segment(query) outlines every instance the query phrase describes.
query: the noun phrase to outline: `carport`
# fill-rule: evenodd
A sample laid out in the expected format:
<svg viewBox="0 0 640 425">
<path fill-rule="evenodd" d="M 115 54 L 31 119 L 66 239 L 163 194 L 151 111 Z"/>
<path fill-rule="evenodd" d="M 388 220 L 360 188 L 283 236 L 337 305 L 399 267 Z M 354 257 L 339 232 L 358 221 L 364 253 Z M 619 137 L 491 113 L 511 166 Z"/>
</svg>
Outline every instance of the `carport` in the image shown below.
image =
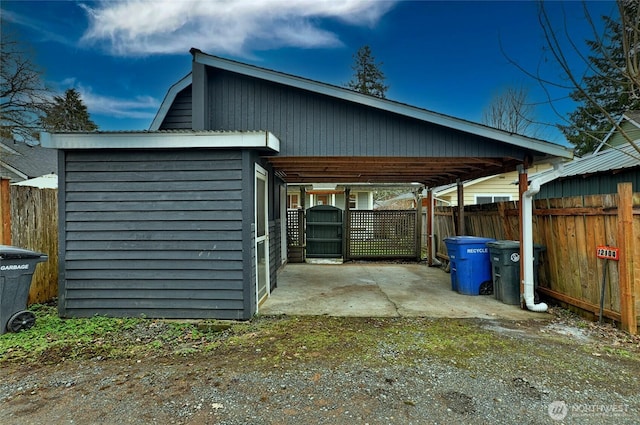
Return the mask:
<svg viewBox="0 0 640 425">
<path fill-rule="evenodd" d="M 545 141 L 517 135 L 412 106 L 351 91 L 344 88 L 212 56 L 192 48 L 192 71 L 170 88 L 148 132 L 43 134 L 42 145 L 59 150 L 60 313 L 65 317 L 103 315 L 124 316 L 143 314 L 148 317 L 250 319 L 294 268 L 286 266 L 286 186 L 290 183 L 417 183 L 427 189 L 458 181 L 460 200 L 463 181 L 523 168 L 521 188 L 526 185 L 526 168 L 533 163 L 573 157 L 570 149 Z M 330 268 L 336 272 L 326 281 L 343 281 L 343 269 Z"/>
</svg>

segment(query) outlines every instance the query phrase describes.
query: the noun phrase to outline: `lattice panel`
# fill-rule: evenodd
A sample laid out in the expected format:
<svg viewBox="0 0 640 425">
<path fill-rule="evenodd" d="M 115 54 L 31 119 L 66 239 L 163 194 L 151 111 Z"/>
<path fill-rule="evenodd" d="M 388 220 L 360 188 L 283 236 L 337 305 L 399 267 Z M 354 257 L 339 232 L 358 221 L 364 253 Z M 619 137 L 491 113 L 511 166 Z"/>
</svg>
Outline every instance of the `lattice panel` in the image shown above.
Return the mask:
<svg viewBox="0 0 640 425">
<path fill-rule="evenodd" d="M 349 212 L 347 249 L 349 258 L 373 258 L 417 258 L 416 211 L 369 211 L 353 210 Z"/>
</svg>

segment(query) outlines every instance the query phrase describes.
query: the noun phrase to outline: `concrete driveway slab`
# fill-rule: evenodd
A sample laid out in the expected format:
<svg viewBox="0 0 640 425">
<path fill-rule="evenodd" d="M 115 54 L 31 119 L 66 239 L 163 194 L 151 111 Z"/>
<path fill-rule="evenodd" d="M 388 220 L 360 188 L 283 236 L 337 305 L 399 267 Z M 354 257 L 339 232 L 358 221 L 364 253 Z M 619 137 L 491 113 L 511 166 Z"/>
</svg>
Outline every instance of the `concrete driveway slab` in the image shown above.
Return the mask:
<svg viewBox="0 0 640 425">
<path fill-rule="evenodd" d="M 431 317 L 509 319 L 514 320 L 541 319 L 548 317 L 547 313 L 534 313 L 496 300 L 491 296 L 475 296 L 463 295 L 451 290 L 450 275 L 439 268 L 429 267 L 425 264 L 409 263 L 347 263 L 343 264 L 287 264 L 278 276 L 278 286 L 260 308 L 259 313 L 265 315 L 323 315 L 353 317 Z"/>
</svg>

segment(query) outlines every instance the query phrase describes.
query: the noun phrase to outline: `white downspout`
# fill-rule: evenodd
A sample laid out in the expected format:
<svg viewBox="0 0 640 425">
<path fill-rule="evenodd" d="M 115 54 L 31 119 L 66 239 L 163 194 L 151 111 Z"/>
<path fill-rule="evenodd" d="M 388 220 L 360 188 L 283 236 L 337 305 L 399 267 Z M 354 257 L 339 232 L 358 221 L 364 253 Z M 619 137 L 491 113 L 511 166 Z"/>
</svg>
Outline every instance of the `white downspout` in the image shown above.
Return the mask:
<svg viewBox="0 0 640 425">
<path fill-rule="evenodd" d="M 561 163 L 555 162 L 553 165 L 553 171 L 548 174 L 544 175 L 532 180 L 528 189 L 523 193 L 522 206 L 523 233 L 522 238 L 523 260 L 523 284 L 524 292 L 523 296 L 527 309 L 536 312 L 543 312 L 547 311 L 548 307 L 546 303 L 535 304 L 534 289 L 534 270 L 533 265 L 534 261 L 533 244 L 532 218 L 533 198 L 540 190 L 540 186 L 556 179 L 560 174 L 563 168 Z"/>
</svg>

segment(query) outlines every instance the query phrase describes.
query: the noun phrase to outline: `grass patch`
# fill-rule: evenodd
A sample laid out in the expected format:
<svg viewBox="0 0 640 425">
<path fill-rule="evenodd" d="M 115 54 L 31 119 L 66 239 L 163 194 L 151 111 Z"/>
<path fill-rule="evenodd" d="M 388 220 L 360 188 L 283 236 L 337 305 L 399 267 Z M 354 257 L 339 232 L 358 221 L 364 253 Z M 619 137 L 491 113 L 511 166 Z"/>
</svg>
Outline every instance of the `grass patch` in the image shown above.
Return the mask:
<svg viewBox="0 0 640 425">
<path fill-rule="evenodd" d="M 35 362 L 50 363 L 83 358 L 123 358 L 154 355 L 179 355 L 186 356 L 198 354 L 214 355 L 248 365 L 257 363 L 275 366 L 291 362 L 320 361 L 333 364 L 356 360 L 365 360 L 371 365 L 387 363 L 410 363 L 416 358 L 426 357 L 468 359 L 490 350 L 501 349 L 505 345 L 472 323 L 461 320 L 450 320 L 378 318 L 341 318 L 321 316 L 281 317 L 259 317 L 247 322 L 230 322 L 221 327 L 210 321 L 183 322 L 137 318 L 112 318 L 97 316 L 89 318 L 60 319 L 54 306 L 34 305 L 30 308 L 37 316 L 36 324 L 32 329 L 18 333 L 7 333 L 0 336 L 0 362 Z"/>
<path fill-rule="evenodd" d="M 139 318 L 111 318 L 98 316 L 84 319 L 59 319 L 55 306 L 35 305 L 31 307 L 37 318 L 34 328 L 20 333 L 0 335 L 0 363 L 58 363 L 66 360 L 136 358 L 155 356 L 204 356 L 212 363 L 237 367 L 267 368 L 282 367 L 296 363 L 321 363 L 329 367 L 350 362 L 363 363 L 370 367 L 389 365 L 411 366 L 425 360 L 434 360 L 470 370 L 487 361 L 499 360 L 505 369 L 527 367 L 532 356 L 537 359 L 538 368 L 574 369 L 580 376 L 588 374 L 572 364 L 577 355 L 592 357 L 595 344 L 586 344 L 580 349 L 573 349 L 570 356 L 560 355 L 565 351 L 556 349 L 565 343 L 555 340 L 553 335 L 545 334 L 545 343 L 536 338 L 512 338 L 485 328 L 480 320 L 466 319 L 392 318 L 355 318 L 316 316 L 301 316 L 257 317 L 247 322 L 224 322 L 212 320 L 180 321 Z M 625 361 L 637 361 L 640 357 L 631 344 L 615 346 L 598 344 L 598 353 Z"/>
</svg>

